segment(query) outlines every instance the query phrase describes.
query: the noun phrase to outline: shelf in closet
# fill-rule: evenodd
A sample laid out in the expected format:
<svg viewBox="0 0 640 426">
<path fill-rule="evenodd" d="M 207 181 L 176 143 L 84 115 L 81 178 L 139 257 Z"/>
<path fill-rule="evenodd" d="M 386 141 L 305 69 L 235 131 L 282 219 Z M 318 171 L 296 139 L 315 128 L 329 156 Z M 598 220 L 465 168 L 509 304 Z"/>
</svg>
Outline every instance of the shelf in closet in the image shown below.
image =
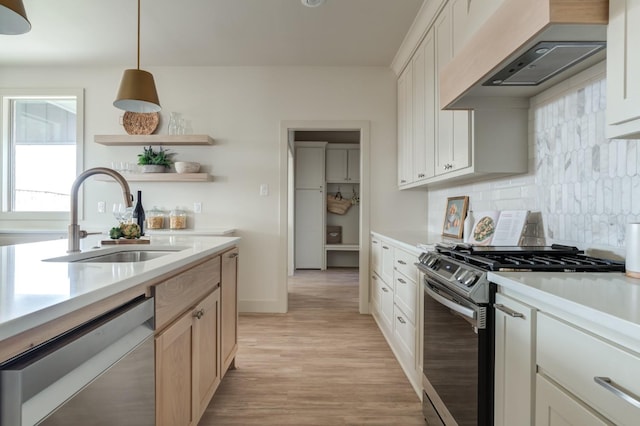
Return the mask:
<svg viewBox="0 0 640 426">
<path fill-rule="evenodd" d="M 325 250 L 328 251 L 359 251 L 359 245 L 357 244 L 325 244 Z"/>
<path fill-rule="evenodd" d="M 156 135 L 95 135 L 94 138 L 95 143 L 110 146 L 140 146 L 145 145 L 168 146 L 179 146 L 202 145 L 213 145 L 214 141 L 209 135 L 165 135 L 160 134 Z"/>
<path fill-rule="evenodd" d="M 212 176 L 207 173 L 140 173 L 142 174 L 134 173 L 125 173 L 123 175 L 127 181 L 134 182 L 207 182 L 212 180 Z M 94 179 L 99 181 L 114 182 L 115 180 L 109 176 L 105 175 L 95 175 Z"/>
</svg>

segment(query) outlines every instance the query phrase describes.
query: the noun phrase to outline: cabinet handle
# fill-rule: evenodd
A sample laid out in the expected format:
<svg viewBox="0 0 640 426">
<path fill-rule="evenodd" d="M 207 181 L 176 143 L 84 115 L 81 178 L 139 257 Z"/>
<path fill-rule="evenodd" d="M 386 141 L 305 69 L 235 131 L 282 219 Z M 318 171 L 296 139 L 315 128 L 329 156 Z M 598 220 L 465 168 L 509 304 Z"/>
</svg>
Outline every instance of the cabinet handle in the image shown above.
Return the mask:
<svg viewBox="0 0 640 426">
<path fill-rule="evenodd" d="M 401 324 L 406 324 L 406 322 L 402 317 L 398 316 L 397 319 Z"/>
<path fill-rule="evenodd" d="M 234 258 L 238 256 L 238 253 L 230 253 L 228 256 L 228 258 Z"/>
<path fill-rule="evenodd" d="M 403 260 L 398 260 L 397 262 L 402 265 L 406 265 L 406 262 L 402 261 Z"/>
<path fill-rule="evenodd" d="M 517 318 L 525 318 L 523 314 L 513 310 L 501 304 L 494 304 L 494 307 L 499 310 L 512 317 Z"/>
<path fill-rule="evenodd" d="M 382 249 L 389 250 L 389 247 L 387 246 L 381 246 L 384 248 Z"/>
<path fill-rule="evenodd" d="M 378 241 L 373 240 L 372 243 L 374 244 L 378 244 Z"/>
<path fill-rule="evenodd" d="M 374 274 L 372 277 L 373 280 L 377 280 L 377 278 Z"/>
<path fill-rule="evenodd" d="M 399 181 L 402 183 L 406 183 L 406 180 L 402 179 L 404 180 Z"/>
<path fill-rule="evenodd" d="M 396 280 L 403 284 L 406 284 L 406 281 L 400 278 L 399 278 Z"/>
<path fill-rule="evenodd" d="M 382 289 L 385 293 L 389 291 L 387 288 L 383 287 L 382 288 Z"/>
<path fill-rule="evenodd" d="M 618 397 L 622 399 L 628 403 L 640 409 L 640 399 L 637 397 L 628 393 L 629 391 L 616 385 L 609 377 L 603 377 L 595 376 L 594 381 Z"/>
<path fill-rule="evenodd" d="M 204 315 L 204 309 L 201 309 L 193 313 L 193 317 L 198 318 L 196 319 L 201 319 Z"/>
<path fill-rule="evenodd" d="M 424 178 L 425 176 L 425 174 L 418 174 L 418 178 Z"/>
</svg>

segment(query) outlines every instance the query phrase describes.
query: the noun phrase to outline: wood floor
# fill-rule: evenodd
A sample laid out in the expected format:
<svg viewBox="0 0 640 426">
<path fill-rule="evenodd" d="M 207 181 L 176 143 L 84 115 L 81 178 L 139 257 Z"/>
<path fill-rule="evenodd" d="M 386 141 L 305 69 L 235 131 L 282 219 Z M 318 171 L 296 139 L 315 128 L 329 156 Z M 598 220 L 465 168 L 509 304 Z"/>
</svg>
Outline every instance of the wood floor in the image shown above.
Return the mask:
<svg viewBox="0 0 640 426">
<path fill-rule="evenodd" d="M 239 349 L 236 361 L 237 369 L 227 373 L 199 425 L 204 426 L 237 425 L 300 425 L 373 425 L 424 426 L 420 402 L 371 316 L 358 314 L 358 270 L 331 269 L 327 271 L 297 271 L 289 283 L 289 314 L 241 314 L 239 321 Z"/>
</svg>

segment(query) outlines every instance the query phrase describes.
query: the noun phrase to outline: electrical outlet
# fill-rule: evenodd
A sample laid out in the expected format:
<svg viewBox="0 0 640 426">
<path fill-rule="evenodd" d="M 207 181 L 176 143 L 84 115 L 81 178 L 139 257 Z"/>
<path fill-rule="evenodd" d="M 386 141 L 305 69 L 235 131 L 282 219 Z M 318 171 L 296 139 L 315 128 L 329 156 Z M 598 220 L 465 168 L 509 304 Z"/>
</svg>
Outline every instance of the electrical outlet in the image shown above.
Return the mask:
<svg viewBox="0 0 640 426">
<path fill-rule="evenodd" d="M 106 211 L 106 203 L 103 201 L 99 201 L 98 204 L 97 209 L 98 213 L 105 213 Z"/>
<path fill-rule="evenodd" d="M 260 196 L 268 196 L 269 192 L 269 189 L 268 184 L 261 184 L 260 187 L 260 193 L 259 191 Z"/>
<path fill-rule="evenodd" d="M 202 203 L 200 202 L 194 202 L 193 207 L 194 214 L 195 213 L 201 213 L 202 211 Z"/>
</svg>

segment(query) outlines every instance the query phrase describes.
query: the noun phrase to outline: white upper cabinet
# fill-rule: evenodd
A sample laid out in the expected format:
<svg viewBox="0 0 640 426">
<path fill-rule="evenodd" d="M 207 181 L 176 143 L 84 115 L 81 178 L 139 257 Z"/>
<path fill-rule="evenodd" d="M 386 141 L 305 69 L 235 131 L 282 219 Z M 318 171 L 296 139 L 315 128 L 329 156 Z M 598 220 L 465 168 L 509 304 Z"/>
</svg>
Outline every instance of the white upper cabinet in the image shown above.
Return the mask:
<svg viewBox="0 0 640 426">
<path fill-rule="evenodd" d="M 486 12 L 480 13 L 479 9 L 483 2 L 478 0 L 459 0 L 446 3 L 442 9 L 433 12 L 438 14 L 431 20 L 424 37 L 398 79 L 398 187 L 404 189 L 442 183 L 454 180 L 465 180 L 521 173 L 526 173 L 528 164 L 527 159 L 528 101 L 506 99 L 494 104 L 489 103 L 475 110 L 440 110 L 438 100 L 440 94 L 439 75 L 452 59 L 456 42 L 455 29 L 465 25 L 465 20 L 472 19 L 484 22 L 487 18 Z M 458 23 L 455 7 L 470 6 L 464 12 L 462 23 Z M 495 8 L 504 0 L 491 0 L 491 7 Z"/>
<path fill-rule="evenodd" d="M 435 174 L 440 175 L 468 167 L 470 163 L 470 125 L 471 113 L 467 111 L 447 111 L 438 109 L 437 126 Z M 436 68 L 439 74 L 444 67 L 453 57 L 453 29 L 451 8 L 450 4 L 445 7 L 436 20 L 434 26 L 435 30 L 436 56 Z M 436 85 L 436 96 L 439 97 L 439 86 Z"/>
<path fill-rule="evenodd" d="M 607 138 L 640 138 L 640 78 L 640 53 L 637 48 L 640 43 L 640 2 L 629 0 L 609 0 L 609 22 L 607 34 Z"/>
<path fill-rule="evenodd" d="M 325 152 L 326 142 L 297 142 L 295 149 L 295 185 L 296 189 L 316 189 L 323 188 L 325 181 Z"/>
<path fill-rule="evenodd" d="M 398 185 L 402 187 L 412 183 L 413 170 L 412 157 L 413 130 L 412 126 L 413 104 L 413 73 L 412 66 L 408 65 L 398 79 L 397 86 L 397 106 L 398 120 L 397 125 L 398 139 L 397 143 L 398 159 Z"/>
<path fill-rule="evenodd" d="M 435 85 L 436 81 L 435 66 L 435 43 L 432 30 L 430 30 L 416 52 L 412 60 L 413 74 L 413 139 L 412 143 L 413 157 L 413 177 L 412 182 L 419 182 L 434 176 L 435 128 Z"/>
<path fill-rule="evenodd" d="M 360 171 L 360 148 L 356 145 L 348 145 L 336 147 L 329 145 L 326 151 L 326 181 L 329 183 L 358 183 Z"/>
</svg>

